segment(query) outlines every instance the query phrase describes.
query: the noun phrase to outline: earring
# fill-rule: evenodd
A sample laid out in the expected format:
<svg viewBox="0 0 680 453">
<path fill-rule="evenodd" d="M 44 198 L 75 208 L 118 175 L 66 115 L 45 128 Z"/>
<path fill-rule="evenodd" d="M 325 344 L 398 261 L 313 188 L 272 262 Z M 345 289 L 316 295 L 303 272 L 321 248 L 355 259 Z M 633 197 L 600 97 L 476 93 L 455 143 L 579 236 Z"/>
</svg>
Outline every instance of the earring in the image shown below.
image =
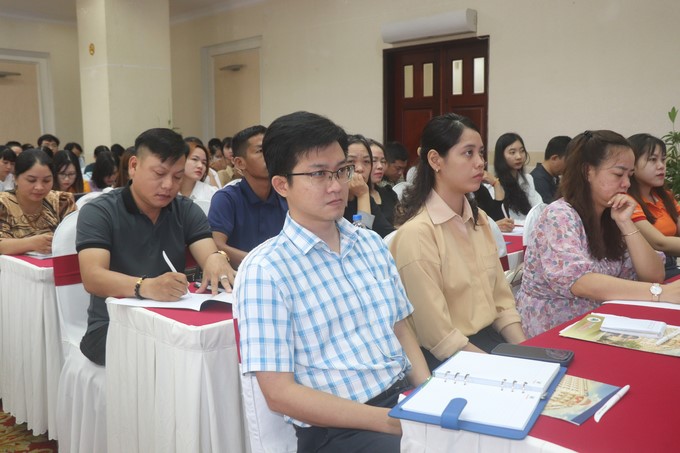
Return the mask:
<svg viewBox="0 0 680 453">
<path fill-rule="evenodd" d="M 437 173 L 439 173 L 440 169 L 438 168 L 436 168 L 435 171 Z"/>
</svg>

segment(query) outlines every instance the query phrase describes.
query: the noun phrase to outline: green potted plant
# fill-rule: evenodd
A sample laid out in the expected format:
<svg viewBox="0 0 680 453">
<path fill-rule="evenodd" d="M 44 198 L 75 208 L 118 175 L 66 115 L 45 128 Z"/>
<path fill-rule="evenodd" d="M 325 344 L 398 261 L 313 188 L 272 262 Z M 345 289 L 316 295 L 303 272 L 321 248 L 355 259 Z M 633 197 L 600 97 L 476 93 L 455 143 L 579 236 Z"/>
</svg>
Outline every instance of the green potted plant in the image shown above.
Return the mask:
<svg viewBox="0 0 680 453">
<path fill-rule="evenodd" d="M 661 138 L 667 146 L 666 175 L 666 179 L 668 186 L 676 197 L 680 196 L 680 158 L 679 154 L 680 140 L 680 131 L 676 131 L 675 127 L 675 123 L 678 112 L 677 108 L 673 107 L 668 113 L 668 116 L 672 124 L 672 130 Z"/>
</svg>

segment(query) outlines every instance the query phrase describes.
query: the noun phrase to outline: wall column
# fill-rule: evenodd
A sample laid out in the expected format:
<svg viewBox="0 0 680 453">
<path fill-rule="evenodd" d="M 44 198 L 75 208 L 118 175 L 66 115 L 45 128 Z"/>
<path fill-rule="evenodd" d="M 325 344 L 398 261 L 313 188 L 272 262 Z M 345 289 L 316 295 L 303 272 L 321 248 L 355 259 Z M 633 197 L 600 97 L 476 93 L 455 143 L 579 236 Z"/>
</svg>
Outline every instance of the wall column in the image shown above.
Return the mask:
<svg viewBox="0 0 680 453">
<path fill-rule="evenodd" d="M 83 125 L 84 151 L 88 161 L 92 161 L 94 146 L 119 143 L 125 147 L 132 146 L 137 135 L 147 129 L 155 127 L 170 127 L 172 121 L 169 10 L 168 0 L 76 0 L 77 15 Z"/>
</svg>

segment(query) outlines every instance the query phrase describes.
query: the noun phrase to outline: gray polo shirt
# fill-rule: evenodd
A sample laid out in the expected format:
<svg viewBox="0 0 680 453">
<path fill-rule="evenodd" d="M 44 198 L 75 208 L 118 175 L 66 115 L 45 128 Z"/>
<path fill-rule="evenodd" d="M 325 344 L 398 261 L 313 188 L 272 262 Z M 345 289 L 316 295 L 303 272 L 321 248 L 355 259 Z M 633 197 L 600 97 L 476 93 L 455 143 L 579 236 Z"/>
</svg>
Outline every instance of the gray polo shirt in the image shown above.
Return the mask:
<svg viewBox="0 0 680 453">
<path fill-rule="evenodd" d="M 83 206 L 80 210 L 77 225 L 76 247 L 78 252 L 88 248 L 107 249 L 110 253 L 110 270 L 133 276 L 142 276 L 155 277 L 170 271 L 161 254 L 165 251 L 179 273 L 184 271 L 186 247 L 199 240 L 212 237 L 207 219 L 201 208 L 186 197 L 178 196 L 167 206 L 163 208 L 155 224 L 139 210 L 132 196 L 130 185 L 102 195 Z M 88 326 L 86 334 L 108 323 L 109 319 L 104 297 L 92 295 L 88 312 Z"/>
</svg>

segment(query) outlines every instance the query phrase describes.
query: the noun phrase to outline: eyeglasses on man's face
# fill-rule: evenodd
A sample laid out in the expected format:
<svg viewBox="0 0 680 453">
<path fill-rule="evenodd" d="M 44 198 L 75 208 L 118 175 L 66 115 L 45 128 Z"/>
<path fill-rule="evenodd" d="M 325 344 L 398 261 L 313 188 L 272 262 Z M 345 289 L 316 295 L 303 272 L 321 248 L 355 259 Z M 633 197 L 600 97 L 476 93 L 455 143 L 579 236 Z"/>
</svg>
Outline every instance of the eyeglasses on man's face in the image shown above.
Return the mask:
<svg viewBox="0 0 680 453">
<path fill-rule="evenodd" d="M 354 173 L 354 165 L 348 165 L 343 167 L 342 167 L 335 171 L 325 170 L 319 170 L 310 172 L 292 173 L 285 175 L 286 177 L 297 176 L 307 176 L 310 182 L 316 186 L 325 186 L 331 183 L 335 177 L 340 183 L 345 184 L 351 180 Z"/>
</svg>

